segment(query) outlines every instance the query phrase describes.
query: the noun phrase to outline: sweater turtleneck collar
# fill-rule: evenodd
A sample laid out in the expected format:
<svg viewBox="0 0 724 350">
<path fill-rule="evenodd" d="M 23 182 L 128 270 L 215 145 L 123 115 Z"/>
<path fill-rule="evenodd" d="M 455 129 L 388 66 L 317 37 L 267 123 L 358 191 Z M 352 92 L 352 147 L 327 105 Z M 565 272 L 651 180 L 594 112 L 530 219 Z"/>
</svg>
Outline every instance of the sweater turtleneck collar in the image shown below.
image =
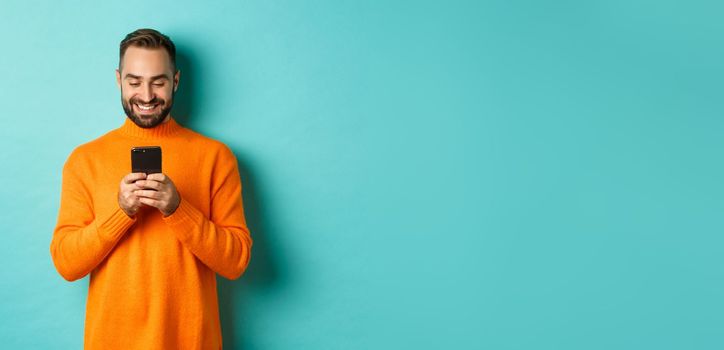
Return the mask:
<svg viewBox="0 0 724 350">
<path fill-rule="evenodd" d="M 118 130 L 124 135 L 136 138 L 145 139 L 154 139 L 167 137 L 176 133 L 182 129 L 182 126 L 177 123 L 171 116 L 168 116 L 168 120 L 152 128 L 142 128 L 135 124 L 130 118 L 126 117 L 123 125 Z"/>
</svg>

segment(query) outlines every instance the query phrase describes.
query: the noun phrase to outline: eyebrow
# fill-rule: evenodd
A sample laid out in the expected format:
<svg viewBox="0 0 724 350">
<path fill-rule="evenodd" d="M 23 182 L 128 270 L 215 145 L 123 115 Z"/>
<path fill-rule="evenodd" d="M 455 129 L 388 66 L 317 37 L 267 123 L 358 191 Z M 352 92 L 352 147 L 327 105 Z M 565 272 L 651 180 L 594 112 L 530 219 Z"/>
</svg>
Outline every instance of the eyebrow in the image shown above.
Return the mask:
<svg viewBox="0 0 724 350">
<path fill-rule="evenodd" d="M 170 78 L 165 74 L 158 74 L 160 75 L 152 76 L 150 79 L 151 81 L 164 78 L 162 79 L 170 80 Z M 124 79 L 142 79 L 142 77 L 128 73 L 128 74 L 125 75 Z"/>
</svg>

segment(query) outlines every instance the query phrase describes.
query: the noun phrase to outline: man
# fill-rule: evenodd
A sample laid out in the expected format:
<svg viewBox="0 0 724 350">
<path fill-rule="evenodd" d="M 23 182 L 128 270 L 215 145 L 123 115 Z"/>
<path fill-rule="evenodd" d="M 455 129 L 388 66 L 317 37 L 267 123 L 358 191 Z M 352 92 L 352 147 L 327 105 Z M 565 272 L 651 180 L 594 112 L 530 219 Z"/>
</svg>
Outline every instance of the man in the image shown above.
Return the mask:
<svg viewBox="0 0 724 350">
<path fill-rule="evenodd" d="M 84 345 L 86 349 L 220 349 L 222 344 L 215 273 L 229 279 L 236 279 L 245 271 L 250 259 L 252 241 L 244 218 L 239 173 L 235 156 L 224 144 L 196 133 L 177 124 L 170 113 L 180 76 L 175 63 L 175 46 L 168 37 L 152 29 L 140 29 L 127 35 L 120 45 L 120 58 L 116 78 L 121 94 L 122 105 L 127 118 L 121 127 L 76 148 L 64 164 L 59 216 L 50 247 L 51 256 L 58 272 L 70 282 L 91 274 L 86 309 Z M 131 173 L 130 149 L 138 146 L 160 146 L 163 153 L 162 174 Z"/>
</svg>

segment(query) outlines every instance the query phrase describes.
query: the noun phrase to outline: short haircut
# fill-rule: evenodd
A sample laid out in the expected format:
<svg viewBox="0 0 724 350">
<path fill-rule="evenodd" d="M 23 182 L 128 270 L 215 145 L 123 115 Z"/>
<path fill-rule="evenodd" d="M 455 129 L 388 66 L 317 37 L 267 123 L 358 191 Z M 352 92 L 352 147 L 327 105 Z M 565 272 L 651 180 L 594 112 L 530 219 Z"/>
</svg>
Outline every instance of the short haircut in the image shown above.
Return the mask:
<svg viewBox="0 0 724 350">
<path fill-rule="evenodd" d="M 168 53 L 174 72 L 176 71 L 176 51 L 175 46 L 169 37 L 153 29 L 143 28 L 128 34 L 120 43 L 119 70 L 122 68 L 122 61 L 125 53 L 128 47 L 132 46 L 151 49 L 164 48 Z"/>
</svg>

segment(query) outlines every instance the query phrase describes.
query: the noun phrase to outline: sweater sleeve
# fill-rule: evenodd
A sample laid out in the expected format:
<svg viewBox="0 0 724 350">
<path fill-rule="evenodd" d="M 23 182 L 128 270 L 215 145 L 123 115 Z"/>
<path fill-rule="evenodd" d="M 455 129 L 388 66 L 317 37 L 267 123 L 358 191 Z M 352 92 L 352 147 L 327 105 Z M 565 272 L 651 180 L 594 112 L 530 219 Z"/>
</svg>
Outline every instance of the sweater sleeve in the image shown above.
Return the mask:
<svg viewBox="0 0 724 350">
<path fill-rule="evenodd" d="M 237 162 L 233 154 L 228 148 L 224 147 L 216 162 L 214 171 L 212 175 L 212 193 L 210 215 L 209 219 L 180 193 L 181 201 L 175 212 L 163 219 L 175 234 L 179 240 L 188 249 L 202 262 L 215 272 L 228 279 L 238 279 L 248 267 L 253 242 L 244 217 L 241 192 L 242 188 Z"/>
<path fill-rule="evenodd" d="M 96 217 L 88 188 L 83 183 L 83 164 L 73 152 L 65 164 L 63 170 L 60 210 L 50 247 L 50 251 L 55 267 L 62 277 L 69 281 L 80 279 L 89 273 L 105 259 L 123 235 L 134 223 L 135 219 L 126 215 L 118 205 L 115 210 L 100 217 Z"/>
</svg>

